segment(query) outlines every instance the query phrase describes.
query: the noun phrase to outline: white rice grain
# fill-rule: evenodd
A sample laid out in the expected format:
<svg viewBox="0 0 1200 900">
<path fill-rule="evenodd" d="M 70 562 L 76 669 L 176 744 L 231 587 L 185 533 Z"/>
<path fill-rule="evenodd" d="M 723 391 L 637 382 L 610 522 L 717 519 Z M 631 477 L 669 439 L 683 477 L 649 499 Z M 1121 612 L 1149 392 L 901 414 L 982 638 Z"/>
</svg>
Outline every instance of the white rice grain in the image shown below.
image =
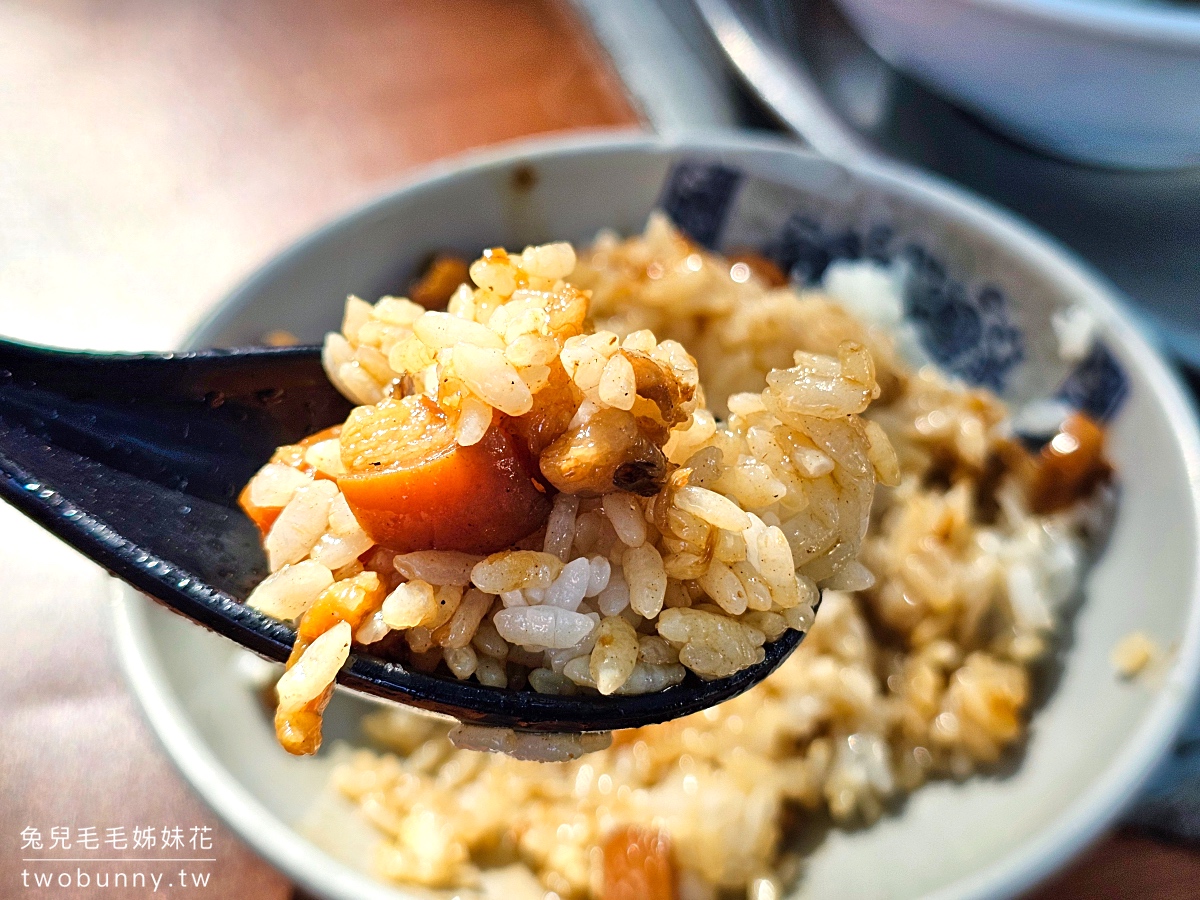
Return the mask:
<svg viewBox="0 0 1200 900">
<path fill-rule="evenodd" d="M 334 383 L 351 401 L 360 405 L 375 405 L 383 399 L 383 392 L 382 387 L 356 360 L 342 365 L 337 370 L 337 376 Z"/>
<path fill-rule="evenodd" d="M 390 633 L 391 629 L 384 620 L 382 610 L 377 610 L 370 616 L 366 618 L 355 633 L 355 640 L 361 644 L 367 645 L 377 642 Z"/>
<path fill-rule="evenodd" d="M 676 662 L 659 665 L 639 661 L 634 667 L 629 677 L 616 693 L 620 695 L 633 695 L 658 692 L 674 686 L 683 681 L 687 671 L 684 666 Z"/>
<path fill-rule="evenodd" d="M 628 359 L 622 353 L 616 353 L 605 364 L 598 386 L 598 394 L 601 401 L 611 407 L 624 410 L 631 409 L 637 396 L 634 370 Z"/>
<path fill-rule="evenodd" d="M 588 616 L 553 606 L 534 606 L 503 609 L 495 615 L 494 624 L 501 637 L 513 644 L 543 648 L 559 649 L 573 646 L 585 638 L 594 629 L 594 622 Z"/>
<path fill-rule="evenodd" d="M 258 471 L 250 483 L 248 497 L 251 504 L 264 508 L 282 508 L 287 504 L 298 489 L 310 483 L 312 479 L 297 469 L 280 463 L 269 463 Z"/>
<path fill-rule="evenodd" d="M 483 685 L 502 689 L 507 687 L 508 680 L 504 664 L 501 660 L 488 656 L 482 656 L 478 658 L 475 674 L 476 679 Z"/>
<path fill-rule="evenodd" d="M 472 568 L 482 560 L 480 556 L 453 551 L 419 551 L 395 556 L 393 563 L 397 571 L 407 579 L 425 581 L 431 584 L 444 585 L 450 584 L 465 586 L 471 583 Z"/>
<path fill-rule="evenodd" d="M 638 659 L 650 665 L 670 665 L 678 662 L 678 652 L 671 644 L 661 637 L 656 635 L 639 635 Z"/>
<path fill-rule="evenodd" d="M 510 647 L 507 641 L 501 637 L 493 622 L 485 619 L 478 627 L 475 635 L 472 639 L 471 643 L 482 655 L 494 658 L 501 661 L 506 660 L 510 651 Z"/>
<path fill-rule="evenodd" d="M 562 571 L 563 563 L 556 555 L 534 551 L 508 551 L 492 555 L 477 563 L 471 570 L 471 582 L 482 591 L 498 595 L 504 592 L 522 588 L 544 589 L 549 587 Z"/>
<path fill-rule="evenodd" d="M 524 594 L 520 589 L 516 589 L 508 591 L 504 591 L 499 594 L 501 602 L 505 608 L 524 606 L 528 606 L 529 603 Z"/>
<path fill-rule="evenodd" d="M 492 605 L 495 598 L 473 588 L 465 593 L 449 624 L 449 629 L 441 645 L 448 649 L 459 649 L 470 645 L 482 622 Z"/>
<path fill-rule="evenodd" d="M 345 469 L 342 463 L 340 442 L 336 437 L 312 444 L 305 450 L 304 459 L 306 463 L 321 473 L 333 477 L 344 474 Z"/>
<path fill-rule="evenodd" d="M 577 513 L 579 506 L 579 496 L 560 492 L 556 497 L 547 523 L 544 544 L 544 552 L 556 556 L 565 563 L 569 560 L 571 547 L 575 538 Z"/>
<path fill-rule="evenodd" d="M 646 523 L 641 507 L 633 495 L 622 491 L 618 491 L 603 495 L 603 507 L 604 513 L 622 543 L 630 547 L 638 547 L 645 543 L 647 534 Z"/>
<path fill-rule="evenodd" d="M 447 313 L 430 311 L 425 313 L 413 323 L 413 333 L 427 346 L 433 350 L 452 348 L 461 343 L 483 348 L 502 350 L 505 345 L 500 336 L 484 325 Z"/>
<path fill-rule="evenodd" d="M 595 556 L 590 559 L 590 568 L 588 585 L 585 591 L 585 598 L 597 597 L 608 585 L 611 575 L 611 562 L 603 556 Z"/>
<path fill-rule="evenodd" d="M 707 570 L 698 581 L 701 588 L 727 613 L 732 616 L 741 615 L 748 608 L 748 594 L 735 573 L 727 565 L 713 558 Z"/>
<path fill-rule="evenodd" d="M 385 600 L 382 607 L 383 619 L 388 626 L 394 629 L 408 629 L 424 625 L 436 616 L 438 609 L 433 586 L 423 580 L 413 580 L 399 585 Z"/>
<path fill-rule="evenodd" d="M 567 695 L 575 693 L 575 685 L 568 679 L 550 669 L 540 667 L 532 670 L 528 675 L 529 685 L 536 693 L 558 695 Z"/>
<path fill-rule="evenodd" d="M 601 613 L 606 616 L 618 615 L 630 605 L 630 591 L 622 571 L 612 570 L 608 581 L 606 585 L 597 596 L 597 605 Z"/>
<path fill-rule="evenodd" d="M 264 543 L 271 571 L 277 571 L 284 565 L 297 562 L 304 558 L 325 532 L 328 525 L 328 513 L 332 499 L 338 492 L 336 485 L 329 480 L 319 480 L 300 487 L 295 493 L 281 512 L 268 533 Z"/>
<path fill-rule="evenodd" d="M 557 579 L 546 591 L 545 603 L 573 611 L 577 609 L 584 598 L 590 580 L 591 570 L 590 561 L 585 557 L 580 557 L 566 564 Z"/>
<path fill-rule="evenodd" d="M 690 485 L 686 485 L 675 492 L 673 502 L 678 508 L 695 516 L 716 527 L 735 532 L 741 532 L 750 526 L 751 522 L 747 514 L 733 501 L 713 491 Z"/>
<path fill-rule="evenodd" d="M 247 599 L 247 605 L 277 619 L 288 620 L 294 619 L 304 613 L 327 587 L 333 583 L 333 575 L 329 568 L 316 562 L 306 560 L 283 567 L 269 576 L 255 588 Z"/>
<path fill-rule="evenodd" d="M 341 534 L 331 531 L 323 535 L 310 551 L 310 558 L 314 561 L 320 563 L 333 570 L 346 566 L 372 547 L 375 542 L 360 528 L 350 534 Z"/>
<path fill-rule="evenodd" d="M 589 658 L 589 671 L 598 691 L 603 695 L 613 694 L 626 683 L 637 664 L 639 648 L 637 633 L 631 625 L 619 616 L 604 618 L 597 629 L 595 646 Z"/>
<path fill-rule="evenodd" d="M 491 425 L 493 414 L 493 410 L 488 404 L 473 396 L 468 396 L 463 402 L 460 411 L 460 415 L 455 427 L 455 442 L 461 446 L 473 446 L 483 439 Z"/>
<path fill-rule="evenodd" d="M 474 650 L 469 645 L 458 648 L 444 648 L 443 657 L 449 669 L 458 680 L 464 680 L 470 677 L 476 672 L 479 660 Z"/>
<path fill-rule="evenodd" d="M 350 625 L 344 622 L 340 622 L 331 629 L 318 637 L 303 653 L 300 658 L 280 679 L 276 686 L 279 709 L 286 713 L 300 708 L 323 692 L 334 680 L 338 672 L 348 658 L 352 638 Z"/>
<path fill-rule="evenodd" d="M 520 416 L 532 410 L 533 398 L 529 388 L 505 358 L 502 350 L 479 347 L 468 344 L 456 344 L 452 349 L 454 371 L 474 394 L 493 407 L 510 416 Z"/>
<path fill-rule="evenodd" d="M 851 592 L 867 590 L 875 585 L 876 579 L 872 572 L 856 560 L 851 560 L 847 565 L 829 579 L 822 582 L 824 586 L 830 589 Z"/>
<path fill-rule="evenodd" d="M 576 252 L 569 242 L 557 242 L 542 245 L 526 247 L 520 258 L 521 265 L 529 275 L 544 278 L 552 281 L 567 278 L 576 268 Z"/>
<path fill-rule="evenodd" d="M 629 587 L 629 599 L 631 608 L 638 614 L 646 618 L 656 617 L 662 608 L 666 590 L 667 578 L 661 555 L 653 545 L 646 543 L 639 547 L 631 548 L 625 552 L 622 562 L 625 581 Z"/>
<path fill-rule="evenodd" d="M 328 526 L 331 531 L 337 534 L 351 534 L 362 531 L 361 527 L 349 506 L 344 496 L 339 492 L 333 499 L 330 504 L 328 516 Z"/>
<path fill-rule="evenodd" d="M 460 605 L 463 595 L 463 587 L 456 585 L 442 585 L 435 588 L 434 596 L 435 602 L 435 611 L 433 616 L 420 624 L 433 631 L 441 627 L 449 622 Z"/>
<path fill-rule="evenodd" d="M 372 317 L 372 305 L 354 295 L 350 295 L 347 299 L 344 311 L 342 326 L 342 333 L 351 340 L 356 340 L 359 330 Z"/>
</svg>

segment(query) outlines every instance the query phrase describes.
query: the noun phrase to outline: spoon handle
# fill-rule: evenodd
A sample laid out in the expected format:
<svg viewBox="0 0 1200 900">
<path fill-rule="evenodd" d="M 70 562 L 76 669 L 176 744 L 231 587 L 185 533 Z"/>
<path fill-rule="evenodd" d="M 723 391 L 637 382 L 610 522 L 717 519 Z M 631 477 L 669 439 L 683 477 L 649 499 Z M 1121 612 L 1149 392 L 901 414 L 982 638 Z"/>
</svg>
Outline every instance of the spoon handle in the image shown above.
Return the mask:
<svg viewBox="0 0 1200 900">
<path fill-rule="evenodd" d="M 344 419 L 350 405 L 332 388 L 322 371 L 317 347 L 263 348 L 156 354 L 97 354 L 63 351 L 0 340 L 0 422 L 9 428 L 20 428 L 49 444 L 197 497 L 229 506 L 256 469 L 269 458 L 274 449 Z"/>
<path fill-rule="evenodd" d="M 0 340 L 0 497 L 106 569 L 179 612 L 266 655 L 284 659 L 290 646 L 291 630 L 279 623 L 267 623 L 239 602 L 266 573 L 258 530 L 236 507 L 237 492 L 278 447 L 345 419 L 350 406 L 325 380 L 317 348 L 274 348 L 154 354 L 94 354 L 63 351 Z"/>
</svg>

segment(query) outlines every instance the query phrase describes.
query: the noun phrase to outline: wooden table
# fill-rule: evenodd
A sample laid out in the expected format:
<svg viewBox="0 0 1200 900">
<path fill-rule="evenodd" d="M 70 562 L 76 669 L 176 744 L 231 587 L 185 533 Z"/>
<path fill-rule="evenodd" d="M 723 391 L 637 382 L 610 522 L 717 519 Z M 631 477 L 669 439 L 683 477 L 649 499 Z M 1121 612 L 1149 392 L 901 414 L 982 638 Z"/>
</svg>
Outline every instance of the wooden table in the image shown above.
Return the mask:
<svg viewBox="0 0 1200 900">
<path fill-rule="evenodd" d="M 67 347 L 146 349 L 173 347 L 230 286 L 287 242 L 424 163 L 462 150 L 529 134 L 577 128 L 637 125 L 638 118 L 602 54 L 568 9 L 553 0 L 519 3 L 496 0 L 330 0 L 242 2 L 238 0 L 11 0 L 0 5 L 0 333 Z M 122 827 L 131 842 L 134 828 L 212 828 L 213 881 L 195 896 L 270 900 L 298 896 L 286 879 L 244 847 L 182 782 L 145 726 L 113 660 L 99 570 L 6 507 L 0 506 L 0 610 L 5 628 L 0 658 L 0 896 L 90 896 L 79 888 L 24 889 L 22 833 L 37 828 L 48 848 L 52 827 L 95 828 L 102 847 L 109 827 Z M 1037 897 L 1200 897 L 1200 856 L 1127 834 L 1111 838 Z M 120 898 L 150 896 L 141 888 L 102 894 Z"/>
</svg>

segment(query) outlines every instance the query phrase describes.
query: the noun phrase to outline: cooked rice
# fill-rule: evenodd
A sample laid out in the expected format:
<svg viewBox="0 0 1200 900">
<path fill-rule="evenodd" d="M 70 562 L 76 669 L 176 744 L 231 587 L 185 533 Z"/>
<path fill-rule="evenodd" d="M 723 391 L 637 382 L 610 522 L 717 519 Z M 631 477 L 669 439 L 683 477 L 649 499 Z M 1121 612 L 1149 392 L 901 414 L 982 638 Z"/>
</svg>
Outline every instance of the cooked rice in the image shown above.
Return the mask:
<svg viewBox="0 0 1200 900">
<path fill-rule="evenodd" d="M 478 571 L 501 598 L 471 639 L 480 682 L 505 685 L 505 659 L 527 651 L 502 637 L 511 617 L 543 609 L 553 636 L 583 615 L 599 622 L 576 647 L 538 651 L 539 671 L 606 692 L 659 688 L 687 667 L 715 676 L 751 662 L 787 628 L 813 629 L 794 655 L 756 690 L 689 718 L 618 734 L 612 746 L 570 763 L 532 763 L 452 747 L 444 724 L 400 708 L 369 718 L 367 734 L 388 752 L 358 751 L 335 772 L 335 783 L 383 837 L 374 868 L 386 880 L 454 890 L 462 898 L 496 894 L 521 900 L 552 891 L 562 898 L 602 897 L 605 837 L 631 824 L 668 834 L 683 900 L 713 900 L 718 889 L 779 897 L 799 871 L 785 824 L 799 814 L 827 813 L 838 823 L 871 823 L 898 797 L 933 778 L 963 778 L 996 762 L 1025 735 L 1031 700 L 1031 666 L 1047 653 L 1064 604 L 1078 586 L 1084 557 L 1083 530 L 1103 494 L 1049 515 L 1030 512 L 1028 458 L 1009 436 L 1007 408 L 992 395 L 901 364 L 885 327 L 899 305 L 897 280 L 876 264 L 842 264 L 830 273 L 841 292 L 860 287 L 855 317 L 821 290 L 770 289 L 756 277 L 732 279 L 727 261 L 696 249 L 655 217 L 643 235 L 626 240 L 603 234 L 571 274 L 591 295 L 597 327 L 637 342 L 678 340 L 695 354 L 713 414 L 698 407 L 666 443 L 668 457 L 691 472 L 653 499 L 636 499 L 647 538 L 626 503 L 559 497 L 540 554 L 530 553 L 520 577 L 493 560 Z M 595 406 L 618 399 L 625 372 L 600 393 L 608 363 L 588 362 Z M 883 391 L 864 426 L 845 416 L 866 406 L 875 380 Z M 585 597 L 574 606 L 584 576 L 582 561 L 560 589 L 566 561 L 588 558 Z M 872 470 L 895 487 L 872 497 L 864 475 Z M 781 365 L 792 371 L 761 390 L 767 373 Z M 873 517 L 864 541 L 865 509 L 874 502 Z M 827 586 L 814 624 L 818 584 Z M 653 634 L 641 617 L 658 613 Z"/>
<path fill-rule="evenodd" d="M 1113 649 L 1111 656 L 1112 665 L 1121 678 L 1130 679 L 1137 677 L 1161 655 L 1161 650 L 1151 637 L 1140 631 L 1134 631 L 1124 636 Z"/>
<path fill-rule="evenodd" d="M 895 455 L 882 432 L 858 418 L 880 391 L 868 342 L 875 338 L 844 313 L 833 330 L 805 313 L 799 331 L 820 327 L 816 343 L 786 337 L 752 359 L 738 348 L 729 377 L 724 362 L 712 366 L 724 420 L 706 408 L 696 363 L 680 341 L 643 327 L 646 323 L 716 354 L 718 335 L 766 347 L 744 324 L 768 306 L 778 320 L 791 293 L 766 292 L 753 280 L 735 284 L 718 257 L 699 253 L 656 217 L 644 238 L 619 246 L 604 238 L 581 264 L 568 243 L 530 247 L 517 257 L 492 249 L 469 268 L 476 288 L 464 284 L 450 297 L 447 312 L 428 311 L 405 299 L 348 300 L 341 334 L 327 336 L 323 360 L 332 383 L 357 404 L 341 434 L 280 450 L 246 489 L 251 502 L 279 508 L 265 540 L 272 576 L 248 599 L 252 607 L 292 619 L 324 604 L 318 582 L 331 575 L 324 592 L 368 570 L 387 588 L 380 606 L 320 615 L 321 622 L 349 621 L 358 643 L 394 652 L 393 631 L 407 644 L 406 665 L 480 683 L 554 693 L 580 690 L 627 694 L 661 690 L 679 683 L 688 669 L 705 678 L 725 677 L 764 660 L 764 644 L 789 630 L 810 628 L 820 587 L 863 587 L 873 578 L 857 561 L 877 483 L 897 478 Z M 527 441 L 547 482 L 557 490 L 545 527 L 512 548 L 485 557 L 434 548 L 399 555 L 374 544 L 335 480 L 378 456 L 397 399 L 424 395 L 447 420 L 459 447 L 473 446 L 500 420 Z M 630 287 L 608 276 L 648 253 L 679 272 Z M 638 661 L 637 644 L 652 637 L 656 651 Z M 470 646 L 486 624 L 488 648 Z M 471 611 L 458 617 L 467 587 Z M 824 317 L 835 308 L 816 300 Z"/>
</svg>

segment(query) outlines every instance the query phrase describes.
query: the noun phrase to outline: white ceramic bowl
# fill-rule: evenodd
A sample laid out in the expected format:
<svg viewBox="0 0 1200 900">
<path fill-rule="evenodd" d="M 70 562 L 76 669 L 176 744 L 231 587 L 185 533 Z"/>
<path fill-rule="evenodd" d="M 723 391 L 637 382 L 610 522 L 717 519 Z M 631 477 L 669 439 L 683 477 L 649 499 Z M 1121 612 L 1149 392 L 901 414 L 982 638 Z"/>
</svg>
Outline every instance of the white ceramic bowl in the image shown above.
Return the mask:
<svg viewBox="0 0 1200 900">
<path fill-rule="evenodd" d="M 1011 397 L 1044 396 L 1064 379 L 1101 404 L 1122 389 L 1126 396 L 1111 423 L 1111 452 L 1123 484 L 1119 517 L 1107 551 L 1088 577 L 1086 602 L 1068 626 L 1060 682 L 1034 720 L 1027 752 L 1013 775 L 928 785 L 870 830 L 832 833 L 813 853 L 796 897 L 992 897 L 1012 895 L 1056 868 L 1099 832 L 1131 797 L 1175 734 L 1196 683 L 1200 656 L 1200 601 L 1196 600 L 1200 441 L 1189 404 L 1159 358 L 1127 323 L 1107 287 L 1054 246 L 1018 222 L 934 180 L 866 165 L 851 170 L 778 141 L 733 137 L 668 140 L 638 135 L 608 135 L 505 149 L 440 166 L 418 181 L 339 219 L 270 263 L 229 298 L 193 339 L 195 345 L 247 343 L 280 326 L 312 341 L 336 324 L 347 291 L 371 298 L 400 288 L 430 250 L 452 246 L 471 253 L 496 243 L 516 247 L 554 237 L 585 241 L 603 226 L 635 232 L 659 198 L 697 231 L 721 229 L 725 245 L 759 245 L 795 211 L 814 217 L 831 233 L 883 224 L 894 229 L 896 248 L 919 243 L 963 288 L 945 320 L 986 325 L 933 335 L 933 347 L 959 369 L 1006 381 Z M 169 754 L 201 796 L 262 855 L 316 894 L 348 900 L 415 896 L 378 883 L 309 843 L 292 828 L 317 796 L 328 771 L 328 758 L 292 759 L 276 746 L 268 718 L 234 669 L 238 648 L 114 585 L 117 646 L 135 691 Z M 1091 312 L 1110 351 L 1108 377 L 1082 382 L 1057 357 L 1048 322 L 1052 310 L 1077 303 Z M 1114 643 L 1137 627 L 1172 651 L 1153 678 L 1119 683 L 1108 660 Z M 352 736 L 362 701 L 339 694 L 330 708 L 326 734 Z M 1012 353 L 1016 332 L 1023 334 L 1024 359 Z M 1007 302 L 981 287 L 998 286 Z"/>
<path fill-rule="evenodd" d="M 1174 168 L 1200 164 L 1200 6 L 1134 0 L 836 0 L 872 47 L 892 64 L 978 115 L 1015 140 L 1072 160 L 1133 169 Z"/>
</svg>

